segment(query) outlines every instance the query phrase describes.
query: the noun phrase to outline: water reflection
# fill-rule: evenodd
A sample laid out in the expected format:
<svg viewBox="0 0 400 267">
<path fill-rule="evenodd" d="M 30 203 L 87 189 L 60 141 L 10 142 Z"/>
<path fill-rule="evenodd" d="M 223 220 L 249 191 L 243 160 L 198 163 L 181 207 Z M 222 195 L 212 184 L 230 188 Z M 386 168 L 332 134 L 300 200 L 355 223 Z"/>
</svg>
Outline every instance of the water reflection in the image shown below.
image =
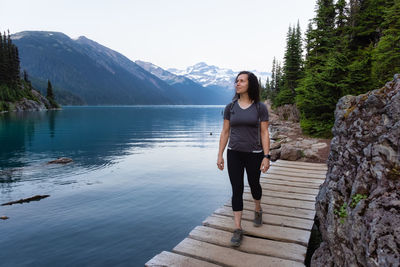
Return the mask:
<svg viewBox="0 0 400 267">
<path fill-rule="evenodd" d="M 71 172 L 85 172 L 107 167 L 117 162 L 119 158 L 136 153 L 143 153 L 147 149 L 158 147 L 205 147 L 215 136 L 210 136 L 210 132 L 220 132 L 220 114 L 222 107 L 138 106 L 140 107 L 67 107 L 60 111 L 8 113 L 0 116 L 0 184 L 16 182 L 22 179 L 27 180 L 44 179 L 50 175 L 54 177 Z M 68 157 L 74 160 L 73 164 L 62 167 L 47 166 L 46 162 L 61 157 Z"/>
<path fill-rule="evenodd" d="M 170 250 L 207 216 L 226 201 L 230 191 L 229 180 L 225 172 L 220 172 L 215 165 L 219 134 L 222 124 L 221 107 L 159 107 L 71 107 L 55 112 L 34 112 L 26 114 L 9 114 L 0 116 L 0 204 L 37 195 L 52 195 L 42 201 L 9 206 L 0 206 L 0 215 L 6 215 L 11 219 L 1 222 L 1 239 L 0 244 L 1 266 L 143 266 L 148 259 L 163 250 Z M 71 157 L 75 162 L 65 165 L 49 165 L 45 163 L 59 157 Z"/>
</svg>

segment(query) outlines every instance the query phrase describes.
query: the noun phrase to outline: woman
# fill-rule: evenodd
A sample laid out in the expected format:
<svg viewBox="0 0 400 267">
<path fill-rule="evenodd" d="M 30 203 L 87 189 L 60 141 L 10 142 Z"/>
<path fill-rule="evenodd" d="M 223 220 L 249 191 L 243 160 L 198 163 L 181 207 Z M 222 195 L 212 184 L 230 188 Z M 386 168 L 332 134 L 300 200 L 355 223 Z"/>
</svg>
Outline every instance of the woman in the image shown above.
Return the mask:
<svg viewBox="0 0 400 267">
<path fill-rule="evenodd" d="M 243 204 L 244 176 L 244 170 L 245 168 L 255 205 L 255 217 L 253 221 L 254 226 L 258 227 L 262 225 L 262 212 L 260 203 L 261 199 L 262 191 L 260 183 L 260 170 L 264 173 L 269 169 L 270 163 L 269 147 L 270 148 L 268 125 L 268 111 L 265 105 L 260 102 L 260 93 L 258 79 L 253 73 L 246 71 L 242 71 L 237 76 L 235 82 L 236 93 L 232 102 L 225 107 L 223 127 L 220 138 L 217 165 L 220 170 L 224 170 L 224 164 L 223 153 L 227 144 L 229 139 L 227 154 L 228 172 L 232 188 L 232 207 L 234 215 L 235 230 L 231 240 L 231 246 L 240 246 L 243 234 L 241 223 Z"/>
</svg>

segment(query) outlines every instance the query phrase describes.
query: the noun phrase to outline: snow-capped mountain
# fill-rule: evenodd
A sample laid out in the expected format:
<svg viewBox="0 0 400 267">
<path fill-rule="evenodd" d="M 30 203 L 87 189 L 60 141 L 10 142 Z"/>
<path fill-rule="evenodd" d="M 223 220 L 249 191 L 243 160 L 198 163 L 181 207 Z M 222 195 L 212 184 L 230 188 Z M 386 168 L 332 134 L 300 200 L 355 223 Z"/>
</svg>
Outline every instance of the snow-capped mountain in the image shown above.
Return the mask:
<svg viewBox="0 0 400 267">
<path fill-rule="evenodd" d="M 233 89 L 234 84 L 234 80 L 236 76 L 239 71 L 235 71 L 231 69 L 224 68 L 220 68 L 216 66 L 212 65 L 208 65 L 204 62 L 200 62 L 192 66 L 187 67 L 185 70 L 180 70 L 173 68 L 167 69 L 168 71 L 177 75 L 182 75 L 206 87 L 217 87 L 222 88 L 229 91 Z M 252 71 L 257 77 L 261 77 L 262 83 L 264 84 L 267 77 L 270 77 L 270 73 L 264 72 Z"/>
<path fill-rule="evenodd" d="M 231 94 L 225 92 L 219 88 L 205 87 L 199 83 L 194 81 L 191 79 L 182 75 L 177 75 L 163 69 L 162 68 L 151 63 L 138 60 L 136 60 L 135 63 L 158 78 L 162 80 L 171 86 L 179 91 L 179 92 L 184 98 L 187 103 L 196 104 L 223 104 L 229 101 L 231 97 Z"/>
<path fill-rule="evenodd" d="M 145 62 L 140 60 L 136 60 L 135 63 L 144 69 L 149 72 L 171 85 L 175 84 L 176 83 L 181 83 L 185 81 L 186 77 L 174 74 L 161 68 L 161 67 L 155 65 L 149 62 Z"/>
</svg>

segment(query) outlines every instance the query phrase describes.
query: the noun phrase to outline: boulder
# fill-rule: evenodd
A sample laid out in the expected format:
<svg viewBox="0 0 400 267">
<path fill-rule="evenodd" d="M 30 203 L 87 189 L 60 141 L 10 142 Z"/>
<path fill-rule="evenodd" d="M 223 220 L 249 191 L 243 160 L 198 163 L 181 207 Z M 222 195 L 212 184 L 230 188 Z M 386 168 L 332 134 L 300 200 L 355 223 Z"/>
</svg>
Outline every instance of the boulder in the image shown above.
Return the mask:
<svg viewBox="0 0 400 267">
<path fill-rule="evenodd" d="M 286 160 L 295 161 L 301 158 L 302 156 L 302 151 L 292 144 L 283 144 L 281 145 L 280 154 L 280 159 Z"/>
<path fill-rule="evenodd" d="M 335 109 L 335 123 L 332 130 L 333 134 L 328 161 L 328 169 L 327 178 L 321 186 L 316 201 L 316 215 L 320 223 L 320 230 L 323 241 L 312 257 L 311 266 L 400 266 L 400 91 L 400 75 L 395 75 L 394 80 L 388 83 L 382 88 L 357 96 L 346 96 L 340 99 Z"/>
<path fill-rule="evenodd" d="M 274 142 L 270 144 L 270 150 L 272 150 L 279 149 L 281 146 L 282 142 Z"/>
<path fill-rule="evenodd" d="M 278 149 L 270 151 L 271 159 L 271 161 L 275 161 L 279 159 L 280 157 L 280 153 L 282 152 Z"/>
</svg>

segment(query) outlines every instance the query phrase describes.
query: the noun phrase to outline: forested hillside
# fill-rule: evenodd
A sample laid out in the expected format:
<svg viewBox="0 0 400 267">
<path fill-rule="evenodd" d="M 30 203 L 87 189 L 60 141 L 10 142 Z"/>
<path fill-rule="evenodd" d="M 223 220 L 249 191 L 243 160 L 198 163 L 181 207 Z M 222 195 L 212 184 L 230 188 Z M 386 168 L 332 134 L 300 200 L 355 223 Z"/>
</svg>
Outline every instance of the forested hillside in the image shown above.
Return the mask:
<svg viewBox="0 0 400 267">
<path fill-rule="evenodd" d="M 43 98 L 40 93 L 34 90 L 29 80 L 27 72 L 25 70 L 21 75 L 19 53 L 17 46 L 14 45 L 9 34 L 4 33 L 3 36 L 0 32 L 0 111 L 14 110 L 15 102 L 23 100 L 26 101 L 30 100 L 34 101 L 27 106 L 35 105 L 35 102 L 48 108 L 57 108 L 58 104 L 54 101 L 54 97 L 52 87 L 50 81 L 48 81 L 47 94 L 47 99 Z M 25 109 L 25 103 L 21 103 L 20 109 Z M 20 79 L 22 75 L 24 79 Z"/>
<path fill-rule="evenodd" d="M 337 0 L 318 0 L 316 4 L 315 17 L 311 20 L 305 33 L 305 37 L 302 40 L 300 27 L 289 27 L 286 51 L 283 61 L 283 67 L 275 58 L 273 64 L 272 79 L 266 83 L 264 95 L 272 100 L 275 107 L 287 104 L 296 104 L 301 114 L 301 127 L 305 133 L 316 136 L 330 136 L 334 120 L 335 105 L 340 97 L 348 94 L 358 95 L 379 87 L 392 79 L 394 74 L 400 72 L 400 0 Z"/>
</svg>

